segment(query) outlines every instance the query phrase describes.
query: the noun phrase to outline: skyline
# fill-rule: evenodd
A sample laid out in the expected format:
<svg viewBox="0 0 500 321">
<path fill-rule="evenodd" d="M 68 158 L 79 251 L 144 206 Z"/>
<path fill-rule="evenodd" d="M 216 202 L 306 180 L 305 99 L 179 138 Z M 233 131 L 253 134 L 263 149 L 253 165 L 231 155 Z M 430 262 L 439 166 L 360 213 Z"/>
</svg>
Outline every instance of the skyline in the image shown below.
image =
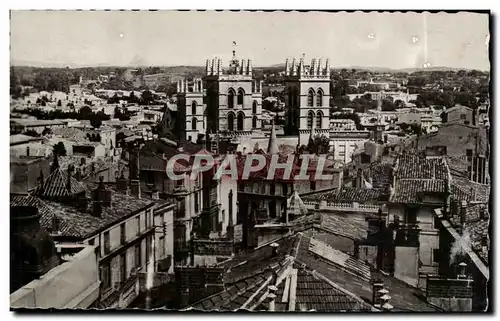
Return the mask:
<svg viewBox="0 0 500 321">
<path fill-rule="evenodd" d="M 427 62 L 432 67 L 489 70 L 489 18 L 487 14 L 469 13 L 377 13 L 267 12 L 129 11 L 11 11 L 11 65 L 69 66 L 73 67 L 100 66 L 204 66 L 205 60 L 217 57 L 222 58 L 224 67 L 228 66 L 232 53 L 234 40 L 237 44 L 236 53 L 238 60 L 251 58 L 254 66 L 269 66 L 284 63 L 286 58 L 299 58 L 304 52 L 307 62 L 314 58 L 330 59 L 331 68 L 353 67 L 357 66 L 394 69 L 422 68 Z"/>
</svg>

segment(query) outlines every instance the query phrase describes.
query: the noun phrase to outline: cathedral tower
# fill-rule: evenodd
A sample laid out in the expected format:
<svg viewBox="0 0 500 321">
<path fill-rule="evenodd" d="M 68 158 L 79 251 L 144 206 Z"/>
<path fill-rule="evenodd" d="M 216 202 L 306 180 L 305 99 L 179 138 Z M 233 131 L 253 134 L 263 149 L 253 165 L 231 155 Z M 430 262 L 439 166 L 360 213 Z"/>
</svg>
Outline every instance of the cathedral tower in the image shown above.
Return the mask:
<svg viewBox="0 0 500 321">
<path fill-rule="evenodd" d="M 330 67 L 328 58 L 323 67 L 321 59 L 312 59 L 310 65 L 305 65 L 304 56 L 297 63 L 294 57 L 291 64 L 287 58 L 285 65 L 285 88 L 287 96 L 287 124 L 286 131 L 288 135 L 299 134 L 299 145 L 307 145 L 308 140 L 311 132 L 314 128 L 316 134 L 324 135 L 328 135 L 329 131 L 329 111 L 330 89 Z"/>
<path fill-rule="evenodd" d="M 236 52 L 233 50 L 233 56 L 228 69 L 223 70 L 222 65 L 222 60 L 218 58 L 206 61 L 206 81 L 207 87 L 206 94 L 207 110 L 206 114 L 207 120 L 207 129 L 212 133 L 223 132 L 227 131 L 232 132 L 250 132 L 254 129 L 260 129 L 262 118 L 262 81 L 258 82 L 253 79 L 252 60 L 244 60 L 239 61 L 236 57 Z"/>
</svg>

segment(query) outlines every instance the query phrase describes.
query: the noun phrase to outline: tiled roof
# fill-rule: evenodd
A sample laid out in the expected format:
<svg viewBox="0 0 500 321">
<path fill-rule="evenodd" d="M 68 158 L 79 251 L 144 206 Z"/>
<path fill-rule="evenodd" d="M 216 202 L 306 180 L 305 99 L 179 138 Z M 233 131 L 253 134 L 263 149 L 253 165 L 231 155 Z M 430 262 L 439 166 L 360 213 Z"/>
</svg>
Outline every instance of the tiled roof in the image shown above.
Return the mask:
<svg viewBox="0 0 500 321">
<path fill-rule="evenodd" d="M 61 222 L 61 229 L 58 236 L 64 236 L 82 238 L 89 237 L 101 229 L 111 225 L 116 224 L 131 214 L 147 208 L 154 205 L 155 201 L 143 198 L 139 199 L 131 196 L 119 193 L 113 193 L 112 198 L 111 207 L 103 207 L 101 217 L 93 216 L 91 212 L 91 203 L 85 212 L 75 207 L 53 201 L 45 201 L 41 203 L 47 205 L 51 212 L 57 216 Z M 86 188 L 93 190 L 98 186 L 93 183 L 88 183 Z M 72 226 L 72 229 L 62 229 L 63 221 Z"/>
<path fill-rule="evenodd" d="M 482 259 L 488 264 L 489 262 L 489 251 L 490 247 L 489 236 L 489 222 L 485 220 L 481 220 L 474 222 L 466 223 L 465 228 L 468 232 L 470 236 L 471 247 L 480 257 Z M 484 241 L 486 237 L 486 247 L 483 247 Z"/>
<path fill-rule="evenodd" d="M 482 259 L 488 264 L 489 236 L 489 220 L 490 214 L 488 210 L 488 203 L 472 203 L 467 206 L 464 226 L 470 237 L 471 247 L 478 255 Z M 461 232 L 461 227 L 462 227 L 459 216 L 453 216 L 450 220 L 457 229 Z M 481 208 L 484 208 L 485 214 L 484 219 L 481 219 L 480 214 Z M 483 246 L 485 239 L 488 239 L 486 250 L 484 250 Z"/>
<path fill-rule="evenodd" d="M 44 198 L 62 197 L 73 196 L 83 192 L 87 191 L 84 185 L 83 185 L 73 177 L 70 177 L 70 187 L 68 190 L 68 174 L 64 171 L 57 167 L 48 177 L 44 179 L 43 185 L 39 185 L 34 191 L 34 195 Z"/>
<path fill-rule="evenodd" d="M 317 273 L 311 272 L 304 269 L 298 269 L 295 290 L 296 299 L 294 311 L 309 311 L 313 310 L 316 312 L 366 312 L 374 310 L 369 304 L 355 298 L 338 287 L 333 286 L 330 282 L 318 276 Z M 276 311 L 290 311 L 289 299 L 285 301 L 287 294 L 285 291 L 287 281 L 284 281 L 277 287 Z"/>
<path fill-rule="evenodd" d="M 348 214 L 346 215 L 330 213 L 323 213 L 321 216 L 321 221 L 320 226 L 330 232 L 350 238 L 356 240 L 361 240 L 366 237 L 367 233 L 368 226 L 366 220 L 357 219 L 349 216 Z"/>
<path fill-rule="evenodd" d="M 313 201 L 318 201 L 337 202 L 348 203 L 357 202 L 359 203 L 374 202 L 378 201 L 378 199 L 381 193 L 379 189 L 355 188 L 343 188 L 339 189 L 336 189 L 323 192 L 311 193 L 302 196 L 302 200 Z"/>
<path fill-rule="evenodd" d="M 396 178 L 403 179 L 437 179 L 446 180 L 448 177 L 448 173 L 445 162 L 442 158 L 428 159 L 405 153 L 398 157 L 395 172 Z"/>
<path fill-rule="evenodd" d="M 256 304 L 262 295 L 267 291 L 267 287 L 262 287 L 271 275 L 270 270 L 248 278 L 226 288 L 226 290 L 204 299 L 192 305 L 191 307 L 198 310 L 207 311 L 230 311 L 245 308 L 249 309 Z M 244 304 L 248 301 L 247 305 Z"/>
<path fill-rule="evenodd" d="M 461 200 L 483 201 L 485 202 L 489 201 L 490 193 L 490 185 L 480 184 L 472 181 L 467 178 L 462 177 L 453 175 L 451 183 L 451 190 L 452 194 L 456 199 Z"/>
<path fill-rule="evenodd" d="M 73 127 L 57 127 L 52 129 L 52 133 L 54 136 L 58 136 L 67 139 L 79 142 L 82 142 L 87 141 L 87 137 L 85 132 L 77 128 Z"/>
<path fill-rule="evenodd" d="M 401 179 L 396 181 L 393 194 L 390 199 L 390 202 L 397 203 L 420 203 L 421 201 L 418 194 L 425 192 L 432 193 L 447 193 L 447 184 L 445 180 L 431 179 Z"/>
<path fill-rule="evenodd" d="M 27 196 L 15 196 L 11 197 L 10 203 L 10 207 L 19 206 L 32 206 L 37 207 L 41 216 L 40 221 L 41 226 L 50 232 L 53 228 L 53 224 L 55 217 L 58 221 L 59 229 L 53 232 L 61 233 L 59 235 L 71 236 L 75 236 L 79 235 L 78 227 L 76 226 L 70 221 L 64 218 L 60 213 L 40 199 L 29 195 Z"/>
<path fill-rule="evenodd" d="M 318 260 L 314 254 L 309 251 L 310 238 L 304 236 L 301 240 L 299 247 L 297 258 L 298 261 L 306 264 L 308 269 L 314 270 L 347 291 L 354 294 L 368 303 L 372 301 L 372 287 L 369 281 L 364 280 L 358 276 L 348 272 L 340 267 L 330 263 L 325 260 Z M 403 282 L 398 280 L 393 277 L 383 275 L 372 271 L 371 278 L 378 277 L 384 281 L 384 287 L 389 290 L 389 294 L 391 297 L 390 304 L 394 306 L 394 311 L 416 311 L 414 312 L 436 311 L 436 309 L 429 305 L 421 298 L 422 294 L 420 290 L 412 287 Z"/>
</svg>

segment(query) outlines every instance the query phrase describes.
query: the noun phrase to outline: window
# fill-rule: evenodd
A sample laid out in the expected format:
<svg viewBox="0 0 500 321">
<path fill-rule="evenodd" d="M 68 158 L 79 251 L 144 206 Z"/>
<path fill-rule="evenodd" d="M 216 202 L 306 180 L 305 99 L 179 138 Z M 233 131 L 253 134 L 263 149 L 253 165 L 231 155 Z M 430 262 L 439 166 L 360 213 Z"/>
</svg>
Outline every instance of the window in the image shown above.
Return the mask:
<svg viewBox="0 0 500 321">
<path fill-rule="evenodd" d="M 315 189 L 316 191 L 316 182 L 314 181 L 310 181 L 310 190 L 314 191 Z"/>
<path fill-rule="evenodd" d="M 102 288 L 105 290 L 111 287 L 111 280 L 110 265 L 111 264 L 107 263 L 101 266 L 101 274 Z"/>
<path fill-rule="evenodd" d="M 232 113 L 228 113 L 227 118 L 227 127 L 229 131 L 233 131 L 234 129 L 234 114 Z"/>
<path fill-rule="evenodd" d="M 146 184 L 149 185 L 154 185 L 155 181 L 155 172 L 151 171 L 147 171 L 146 180 Z"/>
<path fill-rule="evenodd" d="M 461 120 L 465 120 L 466 118 L 466 114 L 461 114 L 460 117 Z"/>
<path fill-rule="evenodd" d="M 120 273 L 121 281 L 122 283 L 126 281 L 127 277 L 127 265 L 126 256 L 126 252 L 120 255 Z"/>
<path fill-rule="evenodd" d="M 255 115 L 252 119 L 252 127 L 253 129 L 257 128 L 257 118 Z"/>
<path fill-rule="evenodd" d="M 318 111 L 317 113 L 316 120 L 316 128 L 321 129 L 322 127 L 322 121 L 323 115 L 322 111 Z"/>
<path fill-rule="evenodd" d="M 257 108 L 258 104 L 257 101 L 253 101 L 252 109 L 252 113 L 255 114 L 257 114 Z"/>
<path fill-rule="evenodd" d="M 312 107 L 314 106 L 314 99 L 315 93 L 313 89 L 309 89 L 308 94 L 308 101 L 307 106 Z"/>
<path fill-rule="evenodd" d="M 134 257 L 135 267 L 138 268 L 142 266 L 141 253 L 141 245 L 139 244 L 134 246 L 134 253 L 135 259 Z"/>
<path fill-rule="evenodd" d="M 141 234 L 140 218 L 140 216 L 138 216 L 135 218 L 136 226 L 136 234 L 137 236 Z"/>
<path fill-rule="evenodd" d="M 308 113 L 307 122 L 307 127 L 308 129 L 312 129 L 314 118 L 314 113 L 313 111 L 309 111 Z"/>
<path fill-rule="evenodd" d="M 165 236 L 163 235 L 162 234 L 159 238 L 158 253 L 162 256 L 164 255 L 165 243 Z"/>
<path fill-rule="evenodd" d="M 439 263 L 440 256 L 440 252 L 439 249 L 432 249 L 432 262 L 435 263 Z"/>
<path fill-rule="evenodd" d="M 196 214 L 199 212 L 199 193 L 197 192 L 195 193 L 194 194 L 194 210 Z"/>
<path fill-rule="evenodd" d="M 322 106 L 323 98 L 323 93 L 321 89 L 319 91 L 318 89 L 317 98 L 316 104 L 319 108 L 320 107 Z"/>
<path fill-rule="evenodd" d="M 244 118 L 245 118 L 244 114 L 240 112 L 239 114 L 238 112 L 237 121 L 237 130 L 241 130 L 240 131 L 244 129 Z"/>
<path fill-rule="evenodd" d="M 191 111 L 192 115 L 196 115 L 197 113 L 197 105 L 196 101 L 193 101 L 191 107 Z"/>
<path fill-rule="evenodd" d="M 197 122 L 198 122 L 196 117 L 193 117 L 192 120 L 192 129 L 195 130 L 197 129 Z"/>
<path fill-rule="evenodd" d="M 438 217 L 436 216 L 434 216 L 433 219 L 433 228 L 435 229 L 439 229 L 440 227 L 440 221 Z"/>
<path fill-rule="evenodd" d="M 241 89 L 238 89 L 237 101 L 237 105 L 239 105 L 243 106 L 244 104 L 244 94 L 245 96 L 244 90 L 240 88 Z"/>
<path fill-rule="evenodd" d="M 228 92 L 227 101 L 228 108 L 234 108 L 234 101 L 235 93 L 233 89 L 231 87 Z"/>
<path fill-rule="evenodd" d="M 95 239 L 90 239 L 88 242 L 89 245 L 93 246 L 95 243 Z"/>
<path fill-rule="evenodd" d="M 126 241 L 126 227 L 125 223 L 122 223 L 120 226 L 120 240 L 121 244 L 124 244 Z"/>
<path fill-rule="evenodd" d="M 104 253 L 105 255 L 109 253 L 111 248 L 110 243 L 110 236 L 109 231 L 105 231 L 103 236 L 104 238 Z"/>
<path fill-rule="evenodd" d="M 270 186 L 270 195 L 273 195 L 274 196 L 276 192 L 276 187 L 274 183 L 273 182 Z"/>
</svg>

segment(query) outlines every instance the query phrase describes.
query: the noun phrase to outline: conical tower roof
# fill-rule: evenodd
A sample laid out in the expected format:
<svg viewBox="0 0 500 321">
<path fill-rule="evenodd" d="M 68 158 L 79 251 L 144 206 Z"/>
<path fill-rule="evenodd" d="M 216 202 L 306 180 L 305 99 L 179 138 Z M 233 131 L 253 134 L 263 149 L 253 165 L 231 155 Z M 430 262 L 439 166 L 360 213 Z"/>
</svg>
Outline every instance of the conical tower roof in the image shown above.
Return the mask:
<svg viewBox="0 0 500 321">
<path fill-rule="evenodd" d="M 293 195 L 288 199 L 287 206 L 287 212 L 290 214 L 295 216 L 306 215 L 308 214 L 308 210 L 306 206 L 302 200 L 301 199 L 297 191 L 294 191 Z"/>
<path fill-rule="evenodd" d="M 268 150 L 267 149 L 268 154 L 278 154 L 279 150 L 277 142 L 276 134 L 275 129 L 274 121 L 272 121 L 271 124 L 272 128 L 271 129 L 271 133 L 269 141 Z"/>
</svg>

